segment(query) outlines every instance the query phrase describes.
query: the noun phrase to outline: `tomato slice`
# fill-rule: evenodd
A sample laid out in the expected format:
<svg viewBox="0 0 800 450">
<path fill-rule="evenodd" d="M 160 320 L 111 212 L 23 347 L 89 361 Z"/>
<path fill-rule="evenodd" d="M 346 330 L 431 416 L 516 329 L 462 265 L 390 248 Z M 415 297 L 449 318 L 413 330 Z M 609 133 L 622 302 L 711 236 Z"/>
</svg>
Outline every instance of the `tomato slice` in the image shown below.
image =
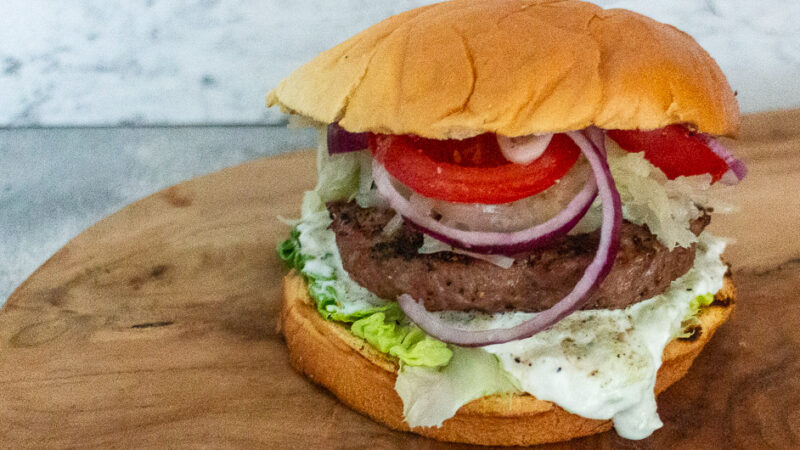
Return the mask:
<svg viewBox="0 0 800 450">
<path fill-rule="evenodd" d="M 718 181 L 728 169 L 728 165 L 708 147 L 702 137 L 680 125 L 670 125 L 661 129 L 649 131 L 627 130 L 608 130 L 606 134 L 628 152 L 637 152 L 644 151 L 645 158 L 664 172 L 669 179 L 674 179 L 680 176 L 698 175 L 707 173 L 712 175 L 712 182 Z"/>
<path fill-rule="evenodd" d="M 531 196 L 547 189 L 567 173 L 577 160 L 580 150 L 568 136 L 561 134 L 555 135 L 545 152 L 537 159 L 527 165 L 511 163 L 504 158 L 494 134 L 485 134 L 463 140 L 435 140 L 406 135 L 371 135 L 370 148 L 377 160 L 399 181 L 421 195 L 451 202 L 493 204 L 507 203 Z"/>
</svg>

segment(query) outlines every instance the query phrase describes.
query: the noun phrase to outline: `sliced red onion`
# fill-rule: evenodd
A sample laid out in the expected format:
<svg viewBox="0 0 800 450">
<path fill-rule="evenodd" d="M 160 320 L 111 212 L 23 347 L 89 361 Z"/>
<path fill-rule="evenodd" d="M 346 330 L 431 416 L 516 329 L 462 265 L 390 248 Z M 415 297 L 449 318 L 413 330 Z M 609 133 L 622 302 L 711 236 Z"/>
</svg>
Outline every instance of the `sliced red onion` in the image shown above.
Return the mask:
<svg viewBox="0 0 800 450">
<path fill-rule="evenodd" d="M 553 138 L 553 134 L 544 134 L 542 135 L 532 134 L 516 137 L 507 137 L 498 134 L 496 137 L 498 144 L 503 155 L 508 161 L 519 164 L 528 164 L 537 159 L 544 153 Z"/>
<path fill-rule="evenodd" d="M 745 177 L 747 173 L 747 168 L 745 164 L 734 156 L 731 151 L 721 144 L 718 140 L 707 134 L 700 134 L 707 146 L 728 165 L 729 170 L 722 176 L 720 180 L 723 184 L 730 185 L 735 185 Z"/>
<path fill-rule="evenodd" d="M 327 146 L 329 154 L 337 154 L 363 150 L 368 147 L 368 139 L 369 133 L 353 133 L 344 129 L 336 123 L 330 123 L 327 129 Z"/>
<path fill-rule="evenodd" d="M 603 156 L 606 156 L 605 137 L 606 137 L 605 130 L 595 126 L 590 126 L 584 130 L 584 133 L 591 142 L 602 152 Z"/>
<path fill-rule="evenodd" d="M 526 229 L 514 232 L 465 231 L 444 224 L 428 215 L 429 209 L 418 207 L 412 204 L 396 190 L 391 181 L 389 173 L 379 163 L 373 163 L 373 179 L 378 190 L 393 209 L 421 231 L 447 244 L 474 252 L 488 254 L 499 254 L 509 256 L 527 250 L 547 245 L 573 228 L 587 212 L 597 194 L 597 186 L 594 176 L 590 176 L 582 189 L 559 214 L 545 222 Z"/>
<path fill-rule="evenodd" d="M 529 337 L 550 327 L 585 304 L 589 295 L 605 278 L 611 269 L 619 247 L 619 231 L 622 220 L 621 200 L 602 150 L 592 142 L 581 132 L 569 132 L 570 136 L 580 148 L 592 168 L 597 184 L 602 202 L 602 215 L 603 219 L 598 248 L 594 258 L 570 293 L 555 305 L 519 325 L 509 328 L 475 331 L 465 330 L 448 324 L 435 315 L 427 311 L 422 304 L 406 293 L 398 297 L 398 304 L 408 317 L 430 335 L 447 343 L 470 347 L 497 344 Z"/>
</svg>

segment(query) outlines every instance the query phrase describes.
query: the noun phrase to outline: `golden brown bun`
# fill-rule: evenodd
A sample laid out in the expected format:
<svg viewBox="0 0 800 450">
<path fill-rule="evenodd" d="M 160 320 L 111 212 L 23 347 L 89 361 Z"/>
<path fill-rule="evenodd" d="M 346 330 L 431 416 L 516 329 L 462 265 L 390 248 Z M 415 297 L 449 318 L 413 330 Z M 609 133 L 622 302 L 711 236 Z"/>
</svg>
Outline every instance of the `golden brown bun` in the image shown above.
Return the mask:
<svg viewBox="0 0 800 450">
<path fill-rule="evenodd" d="M 292 272 L 284 278 L 281 329 L 288 345 L 291 365 L 316 383 L 326 387 L 345 404 L 396 430 L 409 431 L 408 425 L 404 422 L 402 402 L 394 389 L 398 365 L 395 360 L 378 351 L 363 340 L 353 335 L 341 324 L 324 320 L 317 312 L 301 277 Z M 612 425 L 611 421 L 591 420 L 569 413 L 551 402 L 539 400 L 528 394 L 515 394 L 511 398 L 496 395 L 477 399 L 460 408 L 454 417 L 445 421 L 441 428 L 416 428 L 410 431 L 439 440 L 486 445 L 526 445 L 567 440 L 608 430 Z M 658 394 L 682 377 L 718 327 L 727 320 L 734 307 L 735 289 L 728 275 L 724 285 L 715 297 L 715 306 L 706 307 L 700 315 L 701 331 L 695 334 L 695 340 L 673 340 L 664 350 L 663 363 L 659 371 L 655 390 Z"/>
<path fill-rule="evenodd" d="M 407 11 L 377 24 L 316 57 L 286 78 L 266 96 L 268 106 L 278 105 L 285 111 L 300 114 L 324 123 L 339 122 L 346 130 L 401 134 L 414 134 L 431 138 L 463 138 L 489 131 L 508 136 L 582 129 L 593 124 L 605 129 L 655 129 L 674 123 L 689 123 L 701 131 L 718 135 L 735 135 L 739 125 L 739 111 L 735 96 L 715 61 L 689 36 L 675 28 L 623 9 L 604 10 L 595 5 L 573 0 L 455 0 Z"/>
</svg>

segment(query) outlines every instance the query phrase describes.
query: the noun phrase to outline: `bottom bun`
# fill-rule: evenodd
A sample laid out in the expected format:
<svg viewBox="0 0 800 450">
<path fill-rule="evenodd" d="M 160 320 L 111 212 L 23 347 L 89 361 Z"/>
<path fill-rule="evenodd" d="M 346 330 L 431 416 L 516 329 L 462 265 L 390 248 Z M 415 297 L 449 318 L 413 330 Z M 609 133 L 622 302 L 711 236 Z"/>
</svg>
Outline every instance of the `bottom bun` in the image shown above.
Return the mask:
<svg viewBox="0 0 800 450">
<path fill-rule="evenodd" d="M 293 271 L 284 278 L 281 329 L 288 346 L 292 368 L 308 376 L 314 382 L 328 389 L 340 400 L 352 408 L 396 430 L 409 431 L 442 441 L 487 445 L 528 445 L 564 441 L 609 430 L 612 426 L 611 420 L 588 419 L 568 412 L 551 402 L 540 400 L 529 394 L 493 395 L 477 399 L 461 407 L 453 417 L 445 421 L 441 427 L 418 427 L 410 429 L 403 417 L 403 403 L 394 389 L 398 365 L 395 359 L 380 352 L 363 340 L 351 334 L 344 325 L 322 319 L 307 291 L 305 281 Z M 685 375 L 693 361 L 718 327 L 728 319 L 734 307 L 735 289 L 728 273 L 722 289 L 716 294 L 714 304 L 701 310 L 699 323 L 690 339 L 674 340 L 665 347 L 655 389 L 657 395 Z"/>
</svg>

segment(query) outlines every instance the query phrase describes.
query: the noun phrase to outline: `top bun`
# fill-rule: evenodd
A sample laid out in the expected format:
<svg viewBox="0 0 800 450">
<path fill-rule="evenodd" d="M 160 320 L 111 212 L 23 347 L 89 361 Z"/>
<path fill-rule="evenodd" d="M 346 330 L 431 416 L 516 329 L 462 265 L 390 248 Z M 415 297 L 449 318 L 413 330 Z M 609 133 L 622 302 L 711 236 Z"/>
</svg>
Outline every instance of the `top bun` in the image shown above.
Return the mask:
<svg viewBox="0 0 800 450">
<path fill-rule="evenodd" d="M 689 36 L 673 27 L 623 9 L 604 10 L 595 5 L 579 1 L 525 0 L 455 0 L 415 9 L 386 19 L 320 55 L 291 74 L 267 95 L 267 106 L 278 105 L 285 111 L 307 116 L 323 123 L 337 122 L 348 131 L 417 135 L 435 139 L 464 138 L 487 132 L 510 136 L 574 130 L 594 125 L 606 129 L 655 129 L 680 122 L 700 131 L 717 135 L 735 135 L 740 121 L 736 98 L 716 62 Z"/>
</svg>

